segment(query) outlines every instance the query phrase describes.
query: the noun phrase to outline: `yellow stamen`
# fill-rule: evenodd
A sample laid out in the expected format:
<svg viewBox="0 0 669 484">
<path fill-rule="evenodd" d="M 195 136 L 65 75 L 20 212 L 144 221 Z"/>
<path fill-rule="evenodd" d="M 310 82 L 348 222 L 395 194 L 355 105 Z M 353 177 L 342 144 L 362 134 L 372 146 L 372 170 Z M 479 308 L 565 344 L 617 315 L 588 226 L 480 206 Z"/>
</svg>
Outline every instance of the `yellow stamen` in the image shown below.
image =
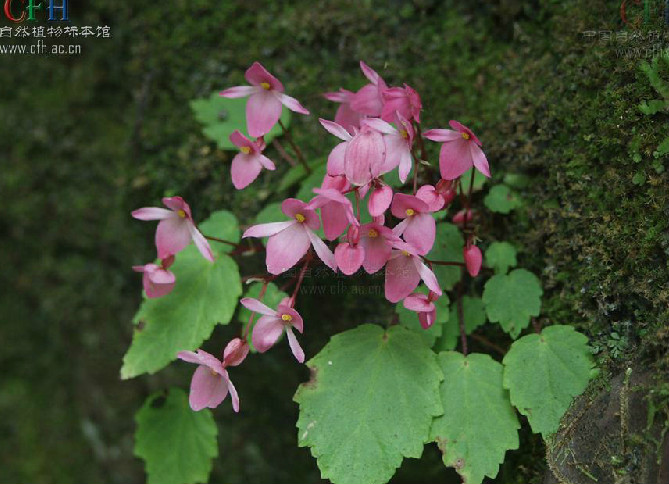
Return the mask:
<svg viewBox="0 0 669 484">
<path fill-rule="evenodd" d="M 283 314 L 281 317 L 281 319 L 285 322 L 289 322 L 293 320 L 292 316 L 288 314 Z"/>
<path fill-rule="evenodd" d="M 415 213 L 416 212 L 412 209 L 407 209 L 406 211 L 406 215 L 409 216 L 413 216 Z"/>
<path fill-rule="evenodd" d="M 373 238 L 379 237 L 378 236 L 378 232 L 374 229 L 370 229 L 368 233 L 368 237 Z"/>
<path fill-rule="evenodd" d="M 410 256 L 409 252 L 405 250 L 403 250 L 401 251 L 403 255 L 408 257 L 409 256 Z"/>
<path fill-rule="evenodd" d="M 305 219 L 304 215 L 298 213 L 295 215 L 295 219 L 300 223 L 302 223 L 306 220 Z"/>
<path fill-rule="evenodd" d="M 179 217 L 184 218 L 186 218 L 186 214 L 184 210 L 179 210 L 177 213 Z"/>
<path fill-rule="evenodd" d="M 251 150 L 251 148 L 247 146 L 244 146 L 240 148 L 240 151 L 244 154 L 250 154 Z"/>
<path fill-rule="evenodd" d="M 404 139 L 408 139 L 409 135 L 408 136 L 408 131 L 406 129 L 402 129 L 401 131 L 400 129 L 400 134 Z"/>
<path fill-rule="evenodd" d="M 265 82 L 261 82 L 260 85 L 263 89 L 268 90 L 270 90 L 271 87 L 269 83 Z"/>
<path fill-rule="evenodd" d="M 470 135 L 468 133 L 464 132 L 461 133 L 462 137 L 466 140 L 469 140 L 470 139 Z"/>
</svg>

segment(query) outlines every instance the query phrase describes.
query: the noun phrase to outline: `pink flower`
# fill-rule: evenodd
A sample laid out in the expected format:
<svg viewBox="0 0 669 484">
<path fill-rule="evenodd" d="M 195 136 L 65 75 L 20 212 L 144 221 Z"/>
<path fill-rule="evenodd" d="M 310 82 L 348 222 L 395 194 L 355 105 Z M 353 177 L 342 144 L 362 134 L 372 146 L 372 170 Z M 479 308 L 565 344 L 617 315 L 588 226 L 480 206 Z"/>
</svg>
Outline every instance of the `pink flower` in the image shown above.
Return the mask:
<svg viewBox="0 0 669 484">
<path fill-rule="evenodd" d="M 423 263 L 419 256 L 416 248 L 411 245 L 404 242 L 396 242 L 394 246 L 396 250 L 393 251 L 386 265 L 385 280 L 385 298 L 391 302 L 396 303 L 406 297 L 417 287 L 421 280 L 427 285 L 427 287 L 438 295 L 443 294 L 436 277 L 432 271 Z"/>
<path fill-rule="evenodd" d="M 424 330 L 431 327 L 436 319 L 436 307 L 433 302 L 439 298 L 439 295 L 432 291 L 427 295 L 420 293 L 412 293 L 404 299 L 403 304 L 406 309 L 417 312 L 418 314 L 419 321 Z"/>
<path fill-rule="evenodd" d="M 368 116 L 377 117 L 381 115 L 383 108 L 383 99 L 382 94 L 387 88 L 385 81 L 372 69 L 360 60 L 360 66 L 363 73 L 370 82 L 354 94 L 350 102 L 350 107 L 357 112 Z"/>
<path fill-rule="evenodd" d="M 257 322 L 254 327 L 252 335 L 252 341 L 254 346 L 259 352 L 263 353 L 272 347 L 277 341 L 285 329 L 291 351 L 299 363 L 303 363 L 305 358 L 304 353 L 295 336 L 292 330 L 294 328 L 301 333 L 303 333 L 303 320 L 297 311 L 292 307 L 290 298 L 284 298 L 279 304 L 277 310 L 273 310 L 258 300 L 251 298 L 243 298 L 240 302 L 248 309 L 263 315 Z"/>
<path fill-rule="evenodd" d="M 350 105 L 354 93 L 344 89 L 340 89 L 339 92 L 331 92 L 323 94 L 325 98 L 331 101 L 337 102 L 341 104 L 336 113 L 334 121 L 338 124 L 345 128 L 348 132 L 353 133 L 353 130 L 359 128 L 361 120 L 363 116 L 359 113 L 353 110 Z"/>
<path fill-rule="evenodd" d="M 246 72 L 245 77 L 251 86 L 238 86 L 229 88 L 221 92 L 221 96 L 229 98 L 237 98 L 249 96 L 246 108 L 247 123 L 250 136 L 256 137 L 265 136 L 279 120 L 283 104 L 292 111 L 306 115 L 310 113 L 297 100 L 283 93 L 284 88 L 281 82 L 271 74 L 258 62 L 254 62 Z"/>
<path fill-rule="evenodd" d="M 466 247 L 463 250 L 463 254 L 467 270 L 469 274 L 473 277 L 477 276 L 481 268 L 483 259 L 481 250 L 475 245 L 468 243 Z"/>
<path fill-rule="evenodd" d="M 233 408 L 235 412 L 239 412 L 239 398 L 236 389 L 230 380 L 224 364 L 214 356 L 202 350 L 197 350 L 197 352 L 187 351 L 182 351 L 177 354 L 178 358 L 187 362 L 199 365 L 194 374 L 191 381 L 189 400 L 190 406 L 194 411 L 198 411 L 204 408 L 216 408 L 226 397 L 229 391 L 231 396 Z"/>
<path fill-rule="evenodd" d="M 359 245 L 360 237 L 360 227 L 356 225 L 350 225 L 347 235 L 347 241 L 339 244 L 335 250 L 335 259 L 340 270 L 347 275 L 353 275 L 361 266 L 365 257 L 365 251 L 363 246 Z"/>
<path fill-rule="evenodd" d="M 445 129 L 434 129 L 426 131 L 424 135 L 428 139 L 443 143 L 440 152 L 440 169 L 442 178 L 450 180 L 457 178 L 473 166 L 481 172 L 485 177 L 491 177 L 487 159 L 481 148 L 481 143 L 471 130 L 457 121 L 451 120 L 449 123 L 453 130 Z"/>
<path fill-rule="evenodd" d="M 457 194 L 453 184 L 453 180 L 447 180 L 441 179 L 435 187 L 435 191 L 440 194 L 444 201 L 444 206 L 448 206 L 455 198 Z"/>
<path fill-rule="evenodd" d="M 393 191 L 391 187 L 377 180 L 372 181 L 373 189 L 368 200 L 368 208 L 369 214 L 373 217 L 377 217 L 383 215 L 390 205 L 393 197 Z"/>
<path fill-rule="evenodd" d="M 295 265 L 306 253 L 311 245 L 320 259 L 335 272 L 337 267 L 333 254 L 325 244 L 313 231 L 320 227 L 320 221 L 316 212 L 299 199 L 289 198 L 282 203 L 282 212 L 294 220 L 283 222 L 275 222 L 253 226 L 246 230 L 242 237 L 269 237 L 266 247 L 266 264 L 268 272 L 274 275 L 281 274 Z"/>
<path fill-rule="evenodd" d="M 233 184 L 236 189 L 240 190 L 246 187 L 256 179 L 263 167 L 269 170 L 275 170 L 275 166 L 273 162 L 262 154 L 265 147 L 265 142 L 261 139 L 252 141 L 242 134 L 239 130 L 235 130 L 229 137 L 230 141 L 236 146 L 240 148 L 240 152 L 233 158 L 231 169 L 231 176 Z"/>
<path fill-rule="evenodd" d="M 389 259 L 391 255 L 393 244 L 401 240 L 393 233 L 391 229 L 376 221 L 363 225 L 360 229 L 360 244 L 364 250 L 364 256 L 363 267 L 367 273 L 372 274 L 380 270 L 386 263 Z"/>
<path fill-rule="evenodd" d="M 412 167 L 412 158 L 411 149 L 415 135 L 415 131 L 410 122 L 399 113 L 395 113 L 392 120 L 396 123 L 397 129 L 384 120 L 376 118 L 363 120 L 362 124 L 370 127 L 383 134 L 386 154 L 384 163 L 380 173 L 386 173 L 399 166 L 399 178 L 404 184 Z"/>
<path fill-rule="evenodd" d="M 419 118 L 422 105 L 420 97 L 416 91 L 405 83 L 404 88 L 398 87 L 392 87 L 387 89 L 382 92 L 383 106 L 381 115 L 381 119 L 388 122 L 393 122 L 397 111 L 404 118 L 421 123 Z"/>
<path fill-rule="evenodd" d="M 397 225 L 393 230 L 395 235 L 404 237 L 405 241 L 414 246 L 420 255 L 424 255 L 430 251 L 434 243 L 436 232 L 436 225 L 435 220 L 430 213 L 430 206 L 418 197 L 401 193 L 396 193 L 391 206 L 391 213 L 396 217 L 404 220 Z"/>
<path fill-rule="evenodd" d="M 189 205 L 180 197 L 166 197 L 161 200 L 170 209 L 151 207 L 141 208 L 132 212 L 132 216 L 137 219 L 146 221 L 151 220 L 160 220 L 156 232 L 155 240 L 159 258 L 164 259 L 184 249 L 192 240 L 202 255 L 213 263 L 214 257 L 208 242 L 196 227 L 193 221 Z"/>
<path fill-rule="evenodd" d="M 353 211 L 350 200 L 337 190 L 332 188 L 327 189 L 317 188 L 313 190 L 317 195 L 307 204 L 307 208 L 312 209 L 320 209 L 325 237 L 329 240 L 333 240 L 340 236 L 350 223 L 357 223 Z"/>
<path fill-rule="evenodd" d="M 167 269 L 174 263 L 174 256 L 172 255 L 161 261 L 161 265 L 151 263 L 140 266 L 133 266 L 133 270 L 137 272 L 142 272 L 143 276 L 142 280 L 144 289 L 148 298 L 157 298 L 168 294 L 173 290 L 176 280 L 175 275 Z"/>
<path fill-rule="evenodd" d="M 435 212 L 441 210 L 443 207 L 445 202 L 444 198 L 436 189 L 436 188 L 430 185 L 422 185 L 416 193 L 416 197 L 420 199 L 426 203 L 430 212 Z"/>
</svg>

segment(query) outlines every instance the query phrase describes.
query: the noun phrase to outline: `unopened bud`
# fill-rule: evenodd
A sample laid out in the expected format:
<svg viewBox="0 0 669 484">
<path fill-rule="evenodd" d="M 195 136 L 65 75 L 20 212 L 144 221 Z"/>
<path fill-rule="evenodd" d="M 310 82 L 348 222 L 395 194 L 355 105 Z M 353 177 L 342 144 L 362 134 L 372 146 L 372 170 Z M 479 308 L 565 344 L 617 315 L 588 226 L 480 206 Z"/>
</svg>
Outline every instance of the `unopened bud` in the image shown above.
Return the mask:
<svg viewBox="0 0 669 484">
<path fill-rule="evenodd" d="M 243 362 L 249 352 L 249 346 L 247 342 L 239 338 L 235 338 L 226 345 L 224 352 L 223 365 L 224 367 L 237 366 Z"/>
</svg>

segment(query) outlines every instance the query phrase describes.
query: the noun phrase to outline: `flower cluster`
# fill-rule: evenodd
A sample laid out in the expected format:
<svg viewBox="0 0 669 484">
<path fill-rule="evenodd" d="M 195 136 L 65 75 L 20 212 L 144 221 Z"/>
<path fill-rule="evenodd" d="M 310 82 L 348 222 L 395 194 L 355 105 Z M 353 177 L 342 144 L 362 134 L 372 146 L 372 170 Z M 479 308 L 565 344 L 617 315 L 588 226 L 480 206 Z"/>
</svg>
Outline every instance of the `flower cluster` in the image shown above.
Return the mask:
<svg viewBox="0 0 669 484">
<path fill-rule="evenodd" d="M 478 138 L 469 128 L 456 121 L 450 121 L 450 129 L 421 130 L 420 115 L 423 107 L 419 94 L 408 85 L 390 88 L 379 74 L 361 61 L 360 66 L 369 83 L 356 92 L 341 89 L 324 95 L 328 100 L 340 103 L 333 120 L 319 119 L 321 126 L 339 141 L 327 158 L 327 173 L 309 201 L 288 198 L 280 205 L 286 220 L 250 226 L 242 238 L 266 238 L 267 278 L 259 299 L 243 298 L 240 304 L 261 316 L 253 328 L 251 340 L 255 349 L 262 353 L 272 347 L 285 332 L 292 353 L 301 364 L 305 357 L 293 331 L 304 332 L 303 320 L 294 308 L 305 271 L 310 264 L 319 260 L 333 271 L 351 275 L 362 269 L 370 275 L 385 269 L 385 298 L 392 303 L 403 302 L 404 307 L 416 313 L 423 328 L 429 328 L 435 321 L 435 302 L 443 292 L 431 267 L 438 262 L 425 258 L 435 243 L 436 230 L 435 213 L 447 209 L 459 193 L 465 207 L 452 218 L 467 236 L 463 255 L 465 263 L 447 262 L 462 265 L 473 277 L 479 273 L 483 261 L 471 223 L 475 215 L 468 204 L 472 193 L 465 193 L 459 177 L 473 167 L 486 177 L 490 176 L 489 165 Z M 249 139 L 237 130 L 229 138 L 239 150 L 232 163 L 231 178 L 236 189 L 242 189 L 254 181 L 262 169 L 275 170 L 275 164 L 263 154 L 265 143 L 263 138 L 279 120 L 283 106 L 305 115 L 310 114 L 297 100 L 285 94 L 283 84 L 256 61 L 246 72 L 247 86 L 232 87 L 221 92 L 224 97 L 248 97 L 246 108 Z M 145 208 L 133 212 L 133 216 L 142 220 L 160 220 L 155 240 L 161 263 L 134 268 L 144 273 L 144 287 L 148 298 L 167 294 L 176 281 L 169 269 L 175 254 L 193 240 L 204 257 L 213 260 L 208 243 L 193 223 L 188 205 L 179 196 L 162 200 L 169 209 Z M 225 368 L 240 364 L 248 353 L 247 335 L 253 320 L 253 314 L 243 335 L 227 344 L 222 361 L 201 350 L 179 352 L 179 358 L 199 365 L 191 384 L 191 406 L 194 410 L 217 406 L 230 392 L 236 412 L 240 402 Z M 260 301 L 269 282 L 303 261 L 293 295 L 282 300 L 275 310 Z M 424 139 L 441 143 L 438 174 L 418 178 L 418 171 L 427 168 Z M 413 193 L 396 192 L 383 178 L 395 169 L 404 184 L 413 170 Z M 362 210 L 368 211 L 370 222 L 362 223 Z M 427 294 L 416 291 L 421 282 L 428 288 Z M 434 184 L 417 184 L 423 178 L 432 180 Z"/>
</svg>

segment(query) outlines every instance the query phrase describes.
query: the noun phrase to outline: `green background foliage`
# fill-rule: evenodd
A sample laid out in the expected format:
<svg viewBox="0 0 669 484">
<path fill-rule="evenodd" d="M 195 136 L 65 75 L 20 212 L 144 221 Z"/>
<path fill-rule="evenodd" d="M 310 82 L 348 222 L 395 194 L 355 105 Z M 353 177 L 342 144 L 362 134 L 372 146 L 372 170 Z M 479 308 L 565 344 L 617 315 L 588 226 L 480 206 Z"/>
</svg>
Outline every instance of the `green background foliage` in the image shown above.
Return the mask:
<svg viewBox="0 0 669 484">
<path fill-rule="evenodd" d="M 482 226 L 483 250 L 488 240 L 508 240 L 519 248 L 519 265 L 540 276 L 544 290 L 542 315 L 550 323 L 573 324 L 592 338 L 601 358 L 617 368 L 630 354 L 653 360 L 669 342 L 668 211 L 666 159 L 653 156 L 666 134 L 666 114 L 643 115 L 638 103 L 659 97 L 638 65 L 648 45 L 597 42 L 579 35 L 586 30 L 622 30 L 617 2 L 524 2 L 518 0 L 468 3 L 421 0 L 394 3 L 366 1 L 268 3 L 256 1 L 172 2 L 164 6 L 102 0 L 92 4 L 70 1 L 70 15 L 76 25 L 111 25 L 113 38 L 82 40 L 84 54 L 74 57 L 0 57 L 2 174 L 0 188 L 5 203 L 0 214 L 0 308 L 0 340 L 6 343 L 0 357 L 0 411 L 7 416 L 0 424 L 0 460 L 0 482 L 110 482 L 142 482 L 143 463 L 133 456 L 134 415 L 149 394 L 170 386 L 188 387 L 192 365 L 171 365 L 154 376 L 120 382 L 121 360 L 132 338 L 132 318 L 141 301 L 140 277 L 129 268 L 153 259 L 153 225 L 130 219 L 131 209 L 158 204 L 161 196 L 178 194 L 189 200 L 198 222 L 220 207 L 231 210 L 245 226 L 274 195 L 279 179 L 288 169 L 284 162 L 276 174 L 263 173 L 250 190 L 235 194 L 228 176 L 232 153 L 220 151 L 204 136 L 188 102 L 243 81 L 243 72 L 253 60 L 261 60 L 315 116 L 293 117 L 296 140 L 312 160 L 337 142 L 315 123 L 316 116 L 332 117 L 335 107 L 317 94 L 342 87 L 356 89 L 364 83 L 356 62 L 363 58 L 392 84 L 407 82 L 419 91 L 429 109 L 421 116 L 426 127 L 443 127 L 451 117 L 471 126 L 483 142 L 497 184 L 508 173 L 528 177 L 520 187 L 505 179 L 524 202 L 508 216 L 493 214 Z M 214 460 L 212 482 L 319 482 L 319 473 L 307 449 L 296 447 L 297 406 L 290 398 L 298 384 L 308 379 L 307 371 L 295 364 L 286 344 L 229 371 L 242 397 L 242 414 L 236 417 L 225 403 L 217 412 L 219 457 Z M 315 274 L 304 283 L 312 292 L 301 308 L 309 338 L 302 338 L 308 358 L 322 349 L 331 335 L 363 323 L 385 324 L 395 311 L 376 291 L 383 278 L 358 276 L 342 283 Z M 543 452 L 541 441 L 521 430 L 522 451 L 509 451 L 496 482 L 542 482 Z M 445 470 L 438 449 L 428 446 L 420 460 L 404 460 L 395 482 L 460 482 L 454 471 Z M 240 328 L 218 325 L 205 349 L 215 354 Z M 498 327 L 488 325 L 483 336 L 507 347 L 510 341 Z M 244 275 L 260 272 L 262 260 L 248 256 L 240 266 Z M 612 333 L 628 343 L 615 355 L 608 351 Z M 360 289 L 366 290 L 364 308 L 358 304 Z M 640 29 L 660 29 L 659 20 Z M 488 349 L 471 340 L 476 352 Z"/>
</svg>

